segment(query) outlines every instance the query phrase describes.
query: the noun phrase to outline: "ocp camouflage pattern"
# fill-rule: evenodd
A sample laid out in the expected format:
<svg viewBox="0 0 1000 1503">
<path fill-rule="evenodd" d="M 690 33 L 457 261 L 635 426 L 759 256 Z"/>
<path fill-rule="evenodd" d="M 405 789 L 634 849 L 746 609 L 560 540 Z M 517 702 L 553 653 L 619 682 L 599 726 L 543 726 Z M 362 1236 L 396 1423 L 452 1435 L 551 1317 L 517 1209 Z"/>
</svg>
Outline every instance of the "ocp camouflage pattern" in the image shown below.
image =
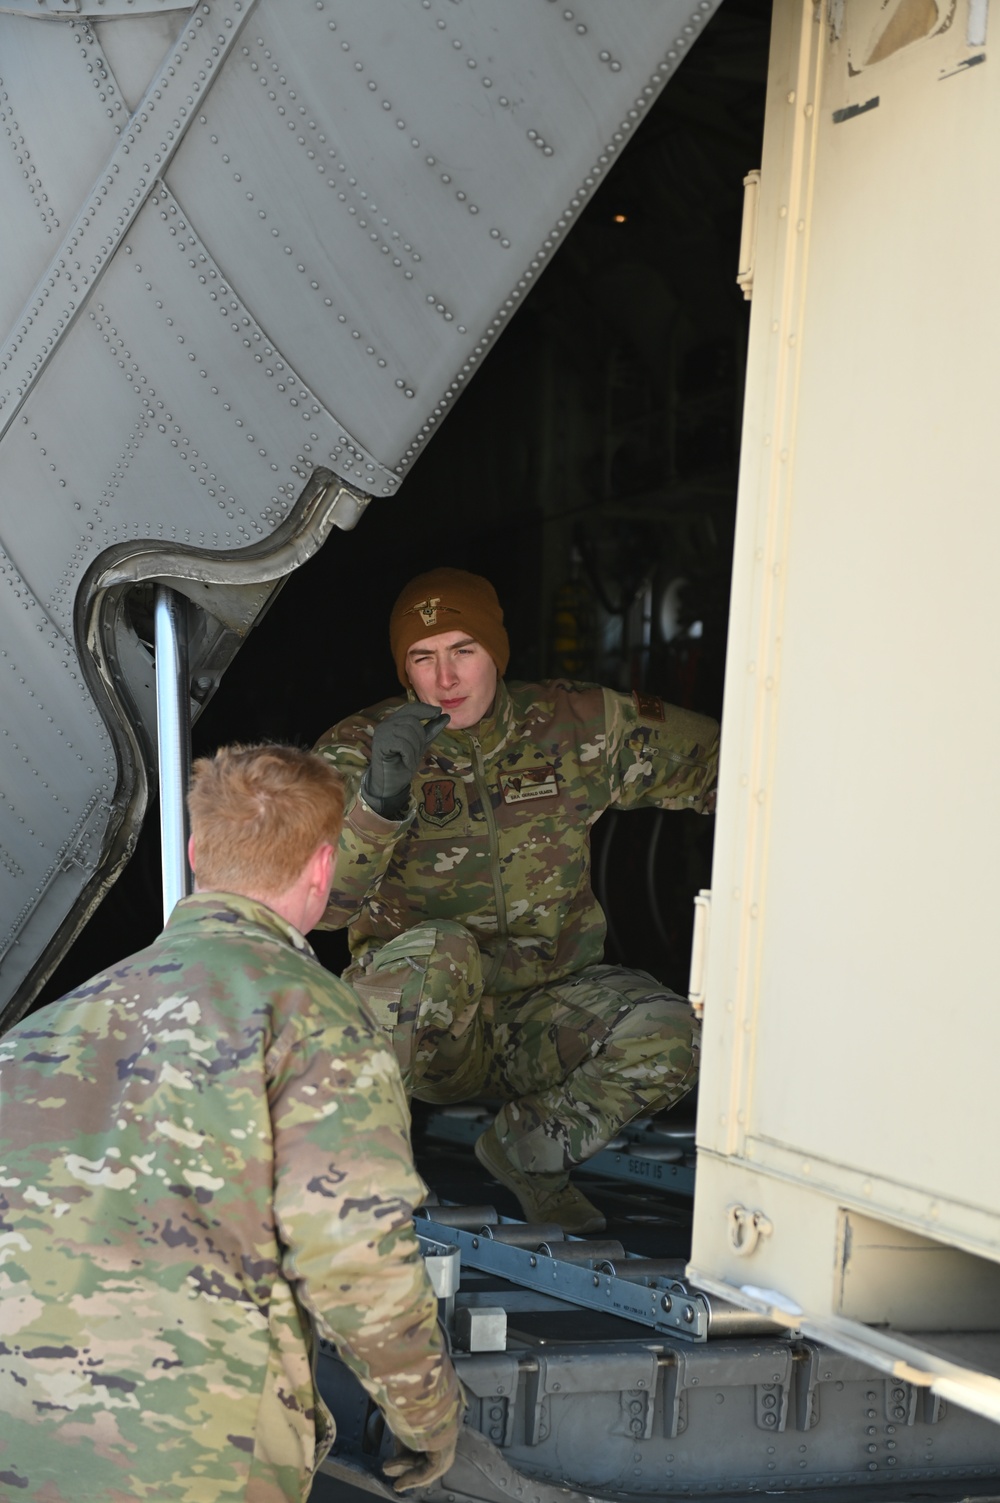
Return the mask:
<svg viewBox="0 0 1000 1503">
<path fill-rule="evenodd" d="M 251 900 L 211 892 L 183 900 L 155 945 L 25 1020 L 0 1043 L 0 1495 L 46 1503 L 251 1500 L 257 1503 L 306 1498 L 314 1468 L 330 1446 L 332 1423 L 313 1386 L 311 1323 L 336 1345 L 404 1443 L 420 1450 L 452 1432 L 460 1413 L 459 1387 L 438 1330 L 435 1305 L 410 1218 L 425 1192 L 410 1157 L 408 1109 L 395 1062 L 380 1030 L 351 990 L 321 967 L 305 939 L 272 910 Z"/>
<path fill-rule="evenodd" d="M 399 823 L 383 819 L 364 803 L 359 784 L 370 759 L 373 727 L 405 701 L 393 698 L 334 726 L 315 748 L 344 774 L 351 788 L 333 893 L 321 927 L 349 927 L 354 965 L 367 969 L 382 944 L 427 918 L 457 920 L 473 932 L 482 953 L 485 992 L 502 995 L 557 980 L 601 959 L 607 924 L 590 886 L 589 827 L 608 807 L 714 810 L 719 730 L 716 721 L 663 703 L 651 696 L 631 696 L 593 685 L 564 682 L 500 684 L 492 714 L 468 732 L 447 730 L 432 743 L 413 783 L 412 807 Z"/>
</svg>

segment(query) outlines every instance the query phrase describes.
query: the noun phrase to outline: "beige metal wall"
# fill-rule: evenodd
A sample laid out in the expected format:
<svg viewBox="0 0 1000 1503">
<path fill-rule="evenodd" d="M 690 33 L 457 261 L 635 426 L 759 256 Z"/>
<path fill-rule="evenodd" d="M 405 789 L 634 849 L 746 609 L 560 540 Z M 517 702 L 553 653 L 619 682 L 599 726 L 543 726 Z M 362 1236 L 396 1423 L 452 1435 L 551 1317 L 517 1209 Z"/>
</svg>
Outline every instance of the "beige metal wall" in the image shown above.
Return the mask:
<svg viewBox="0 0 1000 1503">
<path fill-rule="evenodd" d="M 986 3 L 970 0 L 835 0 L 822 7 L 776 0 L 754 272 L 750 354 L 712 909 L 708 941 L 698 1197 L 692 1267 L 700 1283 L 773 1310 L 817 1333 L 1000 1419 L 1000 1345 L 981 1333 L 1000 1327 L 1000 1168 L 998 1162 L 1000 823 L 1000 605 L 1000 380 L 1000 76 L 987 44 Z"/>
</svg>

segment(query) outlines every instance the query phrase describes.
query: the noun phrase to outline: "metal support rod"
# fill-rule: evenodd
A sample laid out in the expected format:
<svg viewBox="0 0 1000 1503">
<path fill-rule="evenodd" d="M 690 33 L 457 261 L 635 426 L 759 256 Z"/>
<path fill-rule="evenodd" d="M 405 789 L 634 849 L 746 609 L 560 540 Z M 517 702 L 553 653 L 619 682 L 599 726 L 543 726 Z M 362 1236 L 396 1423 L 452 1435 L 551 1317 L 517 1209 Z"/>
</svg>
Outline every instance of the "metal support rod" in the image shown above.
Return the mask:
<svg viewBox="0 0 1000 1503">
<path fill-rule="evenodd" d="M 190 874 L 187 857 L 188 825 L 185 799 L 190 773 L 190 703 L 186 612 L 184 599 L 166 586 L 157 585 L 155 606 L 155 646 L 158 762 L 159 766 L 161 855 L 164 922 L 168 919 L 176 903 L 190 891 Z"/>
</svg>

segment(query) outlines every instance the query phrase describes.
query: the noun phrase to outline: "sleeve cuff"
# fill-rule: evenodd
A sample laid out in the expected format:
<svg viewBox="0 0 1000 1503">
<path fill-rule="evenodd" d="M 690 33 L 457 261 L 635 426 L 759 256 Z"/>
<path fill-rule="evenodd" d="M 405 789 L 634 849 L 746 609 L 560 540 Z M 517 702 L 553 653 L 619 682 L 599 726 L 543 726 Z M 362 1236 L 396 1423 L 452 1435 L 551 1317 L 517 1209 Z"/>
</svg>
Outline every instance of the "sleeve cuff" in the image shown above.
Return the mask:
<svg viewBox="0 0 1000 1503">
<path fill-rule="evenodd" d="M 408 803 L 404 812 L 398 819 L 391 819 L 377 813 L 365 799 L 360 789 L 354 803 L 345 815 L 345 824 L 362 835 L 381 837 L 396 835 L 409 823 L 413 816 L 413 803 Z"/>
</svg>

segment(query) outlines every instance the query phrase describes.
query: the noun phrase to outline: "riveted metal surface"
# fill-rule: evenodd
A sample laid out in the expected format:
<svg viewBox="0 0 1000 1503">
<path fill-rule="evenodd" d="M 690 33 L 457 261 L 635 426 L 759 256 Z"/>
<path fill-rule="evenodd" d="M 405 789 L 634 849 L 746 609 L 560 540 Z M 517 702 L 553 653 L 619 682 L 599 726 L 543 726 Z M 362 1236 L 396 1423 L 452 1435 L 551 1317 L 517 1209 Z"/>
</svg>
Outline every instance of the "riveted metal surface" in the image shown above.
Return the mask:
<svg viewBox="0 0 1000 1503">
<path fill-rule="evenodd" d="M 124 15 L 131 17 L 152 15 L 165 12 L 190 11 L 191 7 L 187 0 L 5 0 L 0 6 L 0 15 L 65 16 L 69 13 L 78 16 L 101 17 Z"/>
<path fill-rule="evenodd" d="M 142 557 L 140 573 L 185 591 L 205 617 L 191 671 L 214 682 L 293 553 L 303 557 L 326 536 L 332 507 L 303 499 L 320 473 L 342 494 L 338 523 L 359 515 L 366 498 L 391 495 L 697 37 L 717 0 L 632 0 L 627 11 L 584 0 L 567 9 L 544 0 L 486 0 L 290 5 L 280 0 L 211 0 L 181 9 L 165 0 L 0 4 L 0 265 L 0 535 L 39 639 L 55 645 L 5 700 L 5 722 L 31 767 L 47 764 L 54 727 L 95 771 L 60 782 L 62 814 L 43 826 L 38 780 L 8 782 L 0 809 L 0 848 L 11 851 L 9 914 L 19 915 L 0 965 L 0 1008 L 17 992 L 16 1012 L 56 958 L 48 937 L 63 947 L 126 855 L 143 812 L 150 773 L 150 654 L 130 622 L 126 559 Z M 79 825 L 94 829 L 90 865 L 65 867 Z M 34 662 L 13 626 L 3 641 L 19 662 Z M 252 585 L 236 569 L 241 553 L 256 560 Z M 226 591 L 220 617 L 212 617 L 213 588 Z M 20 822 L 44 843 L 28 853 Z M 45 730 L 31 696 L 46 702 Z"/>
<path fill-rule="evenodd" d="M 41 901 L 65 901 L 97 864 L 103 822 L 99 816 L 115 788 L 117 768 L 111 739 L 86 685 L 76 653 L 38 603 L 7 550 L 0 550 L 0 685 L 4 713 L 0 736 L 0 909 L 5 917 L 0 930 L 0 958 L 6 975 L 22 976 L 32 956 L 31 921 L 38 921 Z"/>
<path fill-rule="evenodd" d="M 837 1355 L 818 1349 L 823 1378 L 798 1402 L 808 1350 L 775 1342 L 686 1345 L 665 1336 L 654 1343 L 577 1343 L 562 1349 L 547 1347 L 472 1359 L 458 1355 L 458 1370 L 475 1395 L 469 1421 L 502 1447 L 505 1459 L 527 1477 L 557 1477 L 565 1484 L 625 1498 L 642 1497 L 751 1495 L 775 1491 L 829 1489 L 841 1499 L 860 1487 L 867 1499 L 898 1484 L 919 1485 L 931 1496 L 970 1496 L 970 1483 L 985 1488 L 1000 1474 L 992 1426 L 957 1408 L 919 1414 L 913 1425 L 881 1418 L 879 1378 L 860 1364 L 845 1372 L 830 1371 Z M 957 1479 L 950 1495 L 939 1490 L 950 1479 Z M 509 1364 L 515 1354 L 519 1360 L 516 1374 Z"/>
</svg>

